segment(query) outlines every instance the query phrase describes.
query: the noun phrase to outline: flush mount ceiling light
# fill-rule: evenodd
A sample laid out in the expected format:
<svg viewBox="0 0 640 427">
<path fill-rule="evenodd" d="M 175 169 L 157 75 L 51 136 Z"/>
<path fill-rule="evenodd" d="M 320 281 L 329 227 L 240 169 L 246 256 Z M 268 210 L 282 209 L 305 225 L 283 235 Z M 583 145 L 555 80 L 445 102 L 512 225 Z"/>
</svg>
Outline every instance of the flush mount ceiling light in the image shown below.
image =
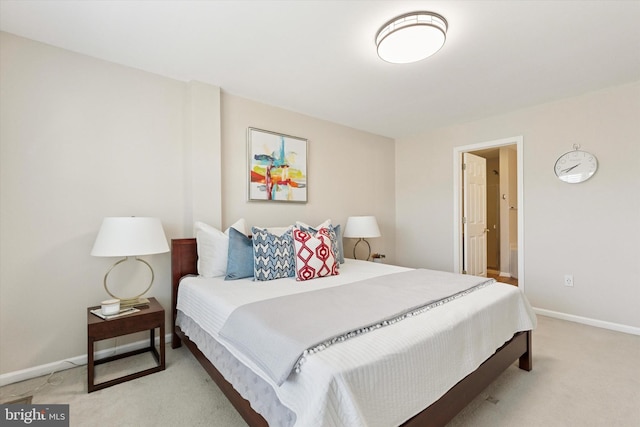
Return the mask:
<svg viewBox="0 0 640 427">
<path fill-rule="evenodd" d="M 392 63 L 409 63 L 422 60 L 436 53 L 444 44 L 446 38 L 447 22 L 445 18 L 435 13 L 429 12 L 412 12 L 397 17 L 384 24 L 376 35 L 376 44 L 379 57 L 385 61 Z"/>
</svg>

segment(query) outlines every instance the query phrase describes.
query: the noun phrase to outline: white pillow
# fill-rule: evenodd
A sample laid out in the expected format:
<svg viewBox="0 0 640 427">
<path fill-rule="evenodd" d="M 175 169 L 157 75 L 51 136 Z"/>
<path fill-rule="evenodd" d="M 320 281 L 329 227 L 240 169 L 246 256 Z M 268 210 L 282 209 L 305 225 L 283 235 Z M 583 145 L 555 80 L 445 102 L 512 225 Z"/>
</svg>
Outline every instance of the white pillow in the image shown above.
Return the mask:
<svg viewBox="0 0 640 427">
<path fill-rule="evenodd" d="M 196 221 L 194 227 L 197 244 L 198 260 L 197 264 L 198 274 L 205 277 L 210 277 L 225 276 L 227 268 L 229 240 L 228 233 L 228 228 L 224 233 L 214 227 L 202 222 Z M 231 226 L 238 231 L 246 235 L 246 224 L 244 219 L 240 219 Z"/>
<path fill-rule="evenodd" d="M 246 236 L 248 236 L 248 233 L 245 219 L 243 218 L 242 218 L 238 220 L 228 228 L 225 231 L 225 233 L 228 237 L 229 233 L 229 228 L 233 228 L 238 231 L 242 233 Z"/>
</svg>

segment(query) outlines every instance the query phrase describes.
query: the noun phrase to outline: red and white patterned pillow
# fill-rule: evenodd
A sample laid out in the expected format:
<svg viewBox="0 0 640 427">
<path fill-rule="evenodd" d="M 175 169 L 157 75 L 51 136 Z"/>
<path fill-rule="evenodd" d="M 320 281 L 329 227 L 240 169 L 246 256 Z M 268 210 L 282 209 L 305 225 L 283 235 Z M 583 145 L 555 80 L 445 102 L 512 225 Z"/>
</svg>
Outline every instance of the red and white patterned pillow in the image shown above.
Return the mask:
<svg viewBox="0 0 640 427">
<path fill-rule="evenodd" d="M 296 259 L 296 280 L 301 281 L 309 280 L 315 278 L 339 274 L 337 261 L 332 250 L 331 241 L 328 230 L 324 229 L 320 229 L 315 235 L 294 227 L 293 236 Z"/>
</svg>

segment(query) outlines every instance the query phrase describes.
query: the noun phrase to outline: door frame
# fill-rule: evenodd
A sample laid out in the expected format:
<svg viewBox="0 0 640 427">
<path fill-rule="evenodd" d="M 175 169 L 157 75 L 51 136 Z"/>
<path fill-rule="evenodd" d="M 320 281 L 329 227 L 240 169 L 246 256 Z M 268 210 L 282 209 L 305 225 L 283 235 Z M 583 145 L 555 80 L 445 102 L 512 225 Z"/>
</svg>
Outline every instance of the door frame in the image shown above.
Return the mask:
<svg viewBox="0 0 640 427">
<path fill-rule="evenodd" d="M 454 147 L 453 152 L 453 257 L 454 272 L 461 273 L 463 265 L 462 246 L 462 153 L 467 152 L 471 152 L 491 148 L 497 148 L 510 145 L 516 145 L 517 155 L 517 171 L 518 209 L 517 216 L 518 224 L 517 228 L 518 232 L 518 285 L 524 292 L 525 286 L 524 247 L 525 238 L 524 233 L 524 146 L 523 135 L 468 145 Z"/>
</svg>

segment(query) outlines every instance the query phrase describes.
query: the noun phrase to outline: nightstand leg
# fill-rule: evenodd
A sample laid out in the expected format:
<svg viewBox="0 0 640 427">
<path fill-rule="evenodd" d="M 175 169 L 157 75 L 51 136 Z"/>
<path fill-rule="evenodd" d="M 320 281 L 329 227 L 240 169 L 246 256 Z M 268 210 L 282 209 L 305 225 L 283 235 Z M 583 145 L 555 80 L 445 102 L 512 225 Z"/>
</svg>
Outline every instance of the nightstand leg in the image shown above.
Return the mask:
<svg viewBox="0 0 640 427">
<path fill-rule="evenodd" d="M 94 342 L 90 336 L 88 339 L 88 349 L 87 353 L 88 359 L 87 368 L 88 388 L 88 392 L 92 392 L 94 388 Z"/>
<path fill-rule="evenodd" d="M 160 331 L 160 362 L 161 370 L 165 370 L 165 326 L 164 322 L 162 322 L 159 329 Z"/>
</svg>

